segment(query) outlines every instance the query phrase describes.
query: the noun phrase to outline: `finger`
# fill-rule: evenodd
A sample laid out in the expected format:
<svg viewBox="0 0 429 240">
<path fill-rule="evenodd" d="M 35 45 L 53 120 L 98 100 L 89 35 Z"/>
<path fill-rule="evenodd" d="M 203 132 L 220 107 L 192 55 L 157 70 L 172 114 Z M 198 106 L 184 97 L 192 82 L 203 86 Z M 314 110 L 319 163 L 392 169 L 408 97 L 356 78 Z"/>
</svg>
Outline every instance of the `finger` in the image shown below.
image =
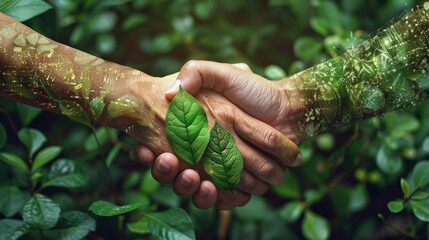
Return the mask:
<svg viewBox="0 0 429 240">
<path fill-rule="evenodd" d="M 179 174 L 174 181 L 173 186 L 173 188 L 177 195 L 181 196 L 182 197 L 188 197 L 195 193 L 200 185 L 200 177 L 196 171 L 191 169 L 186 169 Z"/>
<path fill-rule="evenodd" d="M 217 192 L 216 188 L 212 182 L 205 180 L 206 181 L 202 181 L 198 189 L 193 196 L 193 202 L 195 206 L 201 209 L 207 209 L 211 207 L 216 203 L 217 199 Z"/>
<path fill-rule="evenodd" d="M 270 185 L 256 177 L 251 173 L 244 169 L 241 175 L 240 181 L 236 188 L 245 193 L 253 194 L 257 195 L 261 195 L 268 191 Z"/>
<path fill-rule="evenodd" d="M 245 71 L 252 72 L 251 68 L 245 63 L 237 63 L 235 64 L 231 64 L 234 66 L 240 69 Z"/>
<path fill-rule="evenodd" d="M 242 192 L 237 190 L 229 191 L 222 190 L 218 190 L 218 199 L 219 199 L 216 203 L 216 207 L 221 210 L 230 210 L 236 207 L 243 206 L 249 202 L 251 197 L 251 195 Z"/>
<path fill-rule="evenodd" d="M 289 166 L 294 166 L 299 163 L 298 158 L 299 149 L 297 145 L 277 130 L 269 125 L 265 123 L 255 119 L 240 111 L 236 111 L 236 118 L 233 118 L 233 127 L 238 136 L 248 141 L 260 149 L 262 149 L 268 153 L 274 156 L 279 163 L 282 167 Z"/>
<path fill-rule="evenodd" d="M 135 154 L 137 158 L 138 161 L 144 164 L 148 165 L 152 165 L 155 159 L 155 155 L 149 148 L 144 145 L 139 144 L 135 149 Z"/>
<path fill-rule="evenodd" d="M 152 168 L 152 176 L 159 182 L 164 184 L 172 182 L 178 173 L 179 169 L 179 161 L 176 156 L 170 153 L 163 153 L 157 157 Z"/>
<path fill-rule="evenodd" d="M 244 168 L 258 178 L 263 181 L 270 184 L 277 185 L 281 183 L 285 180 L 285 169 L 269 156 L 244 142 L 240 139 L 235 139 L 237 143 L 239 149 L 243 157 Z"/>
</svg>

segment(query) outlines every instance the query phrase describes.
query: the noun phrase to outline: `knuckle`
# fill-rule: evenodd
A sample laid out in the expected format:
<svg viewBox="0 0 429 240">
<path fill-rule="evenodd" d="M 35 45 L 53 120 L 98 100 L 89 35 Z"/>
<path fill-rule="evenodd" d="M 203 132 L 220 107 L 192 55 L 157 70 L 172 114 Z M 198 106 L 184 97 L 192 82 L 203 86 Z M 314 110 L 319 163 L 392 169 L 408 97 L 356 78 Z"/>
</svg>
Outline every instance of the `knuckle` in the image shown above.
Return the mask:
<svg viewBox="0 0 429 240">
<path fill-rule="evenodd" d="M 276 172 L 278 172 L 275 166 L 274 165 L 264 161 L 262 164 L 261 163 L 259 169 L 260 173 L 260 177 L 261 175 L 264 179 L 269 180 L 274 179 L 277 174 L 279 174 Z"/>
<path fill-rule="evenodd" d="M 267 130 L 263 136 L 263 140 L 265 145 L 270 148 L 277 146 L 280 142 L 281 144 L 281 139 L 279 135 L 275 132 L 271 130 Z"/>
</svg>

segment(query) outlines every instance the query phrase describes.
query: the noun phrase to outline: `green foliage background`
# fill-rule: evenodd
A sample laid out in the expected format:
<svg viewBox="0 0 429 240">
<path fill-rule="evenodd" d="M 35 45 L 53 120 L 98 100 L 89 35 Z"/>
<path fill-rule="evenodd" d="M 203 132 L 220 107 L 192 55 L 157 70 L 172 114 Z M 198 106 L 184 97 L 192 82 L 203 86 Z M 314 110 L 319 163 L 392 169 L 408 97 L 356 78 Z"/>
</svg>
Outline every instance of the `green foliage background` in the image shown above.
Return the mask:
<svg viewBox="0 0 429 240">
<path fill-rule="evenodd" d="M 40 32 L 58 41 L 115 62 L 131 66 L 160 77 L 178 71 L 187 60 L 200 59 L 234 63 L 247 62 L 255 72 L 274 80 L 293 74 L 340 53 L 345 49 L 354 46 L 404 11 L 424 1 L 410 0 L 272 0 L 265 1 L 232 0 L 49 0 L 52 9 L 24 23 Z M 254 196 L 249 204 L 232 212 L 232 221 L 226 236 L 230 239 L 381 239 L 413 237 L 428 238 L 429 206 L 427 188 L 429 173 L 429 164 L 425 160 L 429 154 L 429 103 L 422 103 L 418 108 L 407 111 L 391 113 L 318 136 L 301 144 L 302 166 L 288 170 L 288 180 L 282 185 L 274 187 L 264 196 Z M 143 212 L 152 219 L 164 219 L 163 210 L 180 207 L 186 210 L 193 222 L 193 228 L 188 223 L 186 213 L 177 209 L 168 210 L 168 214 L 184 221 L 185 232 L 194 229 L 197 239 L 216 239 L 220 219 L 215 209 L 201 211 L 192 206 L 189 199 L 179 199 L 168 186 L 161 186 L 152 179 L 148 167 L 131 160 L 131 154 L 135 141 L 113 129 L 97 128 L 96 134 L 100 149 L 90 129 L 59 116 L 0 99 L 0 197 L 16 195 L 19 188 L 21 202 L 5 203 L 0 200 L 0 217 L 33 221 L 23 206 L 34 193 L 41 193 L 53 200 L 47 202 L 38 194 L 32 201 L 44 200 L 47 206 L 58 205 L 62 210 L 81 217 L 79 229 L 86 233 L 94 230 L 93 217 L 96 223 L 96 230 L 88 235 L 87 239 L 137 239 L 156 238 L 161 238 L 147 222 L 141 221 Z M 111 218 L 100 217 L 88 212 L 89 205 L 100 198 L 119 205 L 139 203 L 139 212 L 127 213 L 117 206 L 102 209 L 113 215 L 122 214 Z M 42 145 L 50 155 L 41 158 L 36 169 L 26 169 Z M 32 230 L 23 239 L 41 239 L 50 235 Z M 1 220 L 0 229 L 18 224 Z M 13 154 L 24 160 L 12 160 L 5 152 Z M 56 178 L 69 176 L 61 185 Z M 47 229 L 53 226 L 44 225 L 34 229 Z M 49 217 L 45 223 L 54 224 Z M 132 204 L 131 211 L 138 207 Z"/>
</svg>

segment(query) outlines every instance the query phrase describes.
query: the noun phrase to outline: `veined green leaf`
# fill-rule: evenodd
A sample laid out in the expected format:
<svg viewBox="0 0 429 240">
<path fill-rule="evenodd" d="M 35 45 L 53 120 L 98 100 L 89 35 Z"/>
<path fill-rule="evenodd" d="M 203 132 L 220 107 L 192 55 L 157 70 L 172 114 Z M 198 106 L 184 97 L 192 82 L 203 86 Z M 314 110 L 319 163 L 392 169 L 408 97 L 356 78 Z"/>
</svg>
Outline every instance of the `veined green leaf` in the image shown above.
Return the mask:
<svg viewBox="0 0 429 240">
<path fill-rule="evenodd" d="M 95 120 L 97 120 L 100 116 L 103 111 L 105 104 L 102 98 L 96 97 L 97 98 L 93 98 L 90 103 L 91 106 L 91 110 Z"/>
<path fill-rule="evenodd" d="M 23 217 L 24 221 L 34 227 L 46 230 L 51 228 L 55 226 L 59 218 L 60 212 L 61 211 L 59 205 L 53 202 L 52 200 L 45 196 L 40 194 L 35 194 L 30 200 L 24 207 L 23 212 Z"/>
<path fill-rule="evenodd" d="M 23 170 L 28 170 L 28 168 L 26 164 L 22 159 L 17 156 L 13 154 L 3 152 L 1 153 L 0 154 L 0 160 L 15 167 L 17 167 Z"/>
<path fill-rule="evenodd" d="M 67 240 L 82 239 L 91 231 L 95 231 L 96 225 L 95 220 L 85 213 L 77 211 L 73 211 L 62 214 L 55 229 L 43 232 L 44 236 L 51 240 Z"/>
<path fill-rule="evenodd" d="M 19 21 L 25 21 L 46 11 L 50 9 L 51 7 L 50 5 L 45 2 L 41 0 L 14 0 L 12 1 L 6 1 L 5 0 L 6 4 L 2 4 L 0 8 L 0 12 L 2 12 L 12 17 Z"/>
<path fill-rule="evenodd" d="M 12 219 L 4 219 L 0 220 L 0 239 L 15 240 L 19 239 L 22 236 L 29 231 L 29 225 L 23 221 Z"/>
<path fill-rule="evenodd" d="M 77 172 L 60 176 L 51 179 L 43 184 L 42 187 L 45 188 L 50 186 L 53 187 L 58 187 L 75 188 L 82 187 L 86 185 L 88 181 L 88 177 L 82 172 L 78 171 Z"/>
<path fill-rule="evenodd" d="M 176 96 L 172 101 L 168 109 L 166 119 L 166 135 L 175 153 L 180 157 L 191 164 L 196 166 L 204 153 L 210 138 L 206 113 L 197 100 L 180 87 L 179 93 Z"/>
<path fill-rule="evenodd" d="M 145 217 L 148 218 L 149 224 L 149 228 L 151 232 L 154 239 L 165 240 L 173 240 L 177 239 L 190 240 L 195 239 L 195 233 L 194 233 L 192 221 L 186 212 L 182 209 L 178 208 L 174 208 L 163 212 L 149 213 L 145 214 Z"/>
<path fill-rule="evenodd" d="M 50 146 L 52 147 L 48 147 L 40 151 L 35 157 L 35 159 L 32 166 L 32 172 L 36 171 L 38 169 L 51 161 L 57 157 L 60 153 L 62 149 L 60 148 L 62 147 L 54 146 Z"/>
<path fill-rule="evenodd" d="M 216 122 L 210 133 L 210 141 L 203 156 L 203 160 L 205 171 L 211 178 L 215 185 L 223 189 L 230 190 L 234 189 L 240 180 L 241 173 L 243 169 L 243 159 L 231 134 L 218 123 Z"/>
<path fill-rule="evenodd" d="M 142 204 L 133 204 L 121 206 L 118 206 L 112 203 L 105 201 L 101 200 L 91 204 L 91 205 L 88 210 L 99 216 L 108 217 L 112 216 L 121 215 L 132 211 L 138 208 Z"/>
<path fill-rule="evenodd" d="M 410 202 L 414 215 L 419 219 L 426 222 L 429 222 L 429 201 L 426 200 L 422 201 L 417 201 L 411 200 Z"/>
<path fill-rule="evenodd" d="M 61 101 L 60 104 L 60 109 L 62 114 L 75 121 L 86 126 L 91 127 L 92 127 L 91 123 L 87 114 L 81 106 L 75 102 L 69 101 Z"/>
</svg>

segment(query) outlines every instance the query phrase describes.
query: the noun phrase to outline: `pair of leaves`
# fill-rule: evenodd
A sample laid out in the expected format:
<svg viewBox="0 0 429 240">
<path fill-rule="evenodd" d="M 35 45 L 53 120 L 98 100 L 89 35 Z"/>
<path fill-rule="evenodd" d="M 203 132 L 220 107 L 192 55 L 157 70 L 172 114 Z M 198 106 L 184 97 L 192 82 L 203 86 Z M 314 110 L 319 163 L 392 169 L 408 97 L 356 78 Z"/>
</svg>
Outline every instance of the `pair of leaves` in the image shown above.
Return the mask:
<svg viewBox="0 0 429 240">
<path fill-rule="evenodd" d="M 210 133 L 206 114 L 204 110 L 197 100 L 180 87 L 179 92 L 172 101 L 167 112 L 166 121 L 166 135 L 175 153 L 183 159 L 194 166 L 196 166 L 202 157 L 205 170 L 211 177 L 214 183 L 221 188 L 231 190 L 238 184 L 243 166 L 243 160 L 234 140 L 230 133 L 226 130 L 217 122 Z"/>
</svg>

